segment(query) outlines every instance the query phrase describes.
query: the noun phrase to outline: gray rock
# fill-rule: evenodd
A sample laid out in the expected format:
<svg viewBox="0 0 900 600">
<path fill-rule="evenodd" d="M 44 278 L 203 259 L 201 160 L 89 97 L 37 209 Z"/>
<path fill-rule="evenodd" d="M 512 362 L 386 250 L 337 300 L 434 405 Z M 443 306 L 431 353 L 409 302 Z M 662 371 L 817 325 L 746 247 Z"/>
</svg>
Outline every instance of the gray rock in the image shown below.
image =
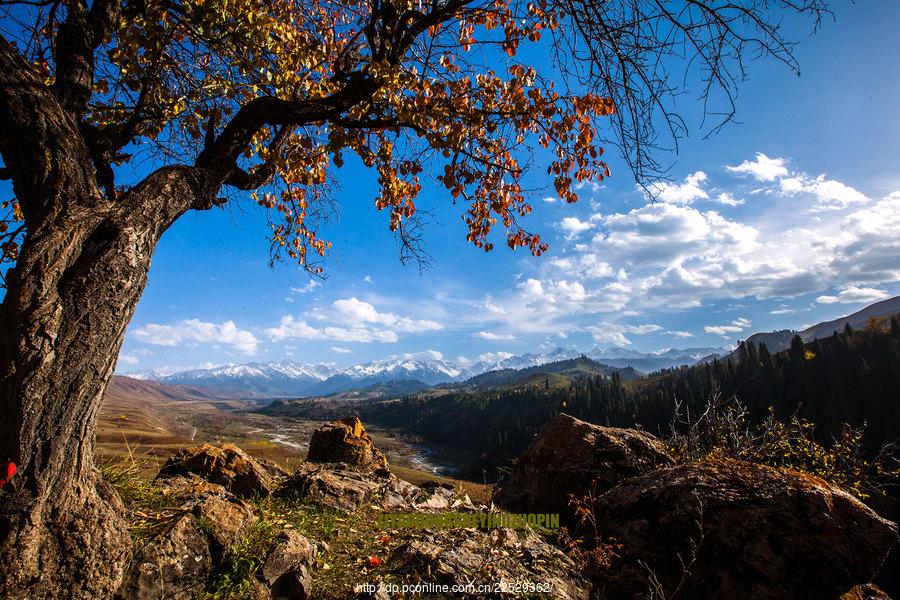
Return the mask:
<svg viewBox="0 0 900 600">
<path fill-rule="evenodd" d="M 203 591 L 213 563 L 206 535 L 198 525 L 196 518 L 190 514 L 183 514 L 173 519 L 171 525 L 136 550 L 129 572 L 117 596 L 125 600 L 156 600 L 163 598 L 174 600 L 189 600 Z"/>
</svg>

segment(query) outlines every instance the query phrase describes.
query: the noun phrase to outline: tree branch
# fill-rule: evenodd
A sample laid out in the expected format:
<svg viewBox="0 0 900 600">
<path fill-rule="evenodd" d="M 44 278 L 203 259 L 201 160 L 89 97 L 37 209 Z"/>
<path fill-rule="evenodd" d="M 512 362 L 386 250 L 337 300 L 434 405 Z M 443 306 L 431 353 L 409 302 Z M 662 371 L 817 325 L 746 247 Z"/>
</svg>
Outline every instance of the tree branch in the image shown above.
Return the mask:
<svg viewBox="0 0 900 600">
<path fill-rule="evenodd" d="M 84 0 L 75 0 L 67 4 L 68 13 L 65 21 L 60 25 L 56 38 L 56 70 L 53 90 L 63 107 L 79 118 L 85 113 L 92 92 L 94 73 L 94 53 L 97 48 L 112 32 L 120 16 L 120 4 L 118 0 L 95 0 L 89 11 Z"/>
<path fill-rule="evenodd" d="M 30 231 L 34 219 L 55 213 L 59 207 L 77 197 L 98 201 L 102 198 L 96 188 L 93 165 L 90 160 L 90 154 L 75 119 L 65 111 L 34 70 L 5 38 L 0 35 L 0 150 Z"/>
</svg>

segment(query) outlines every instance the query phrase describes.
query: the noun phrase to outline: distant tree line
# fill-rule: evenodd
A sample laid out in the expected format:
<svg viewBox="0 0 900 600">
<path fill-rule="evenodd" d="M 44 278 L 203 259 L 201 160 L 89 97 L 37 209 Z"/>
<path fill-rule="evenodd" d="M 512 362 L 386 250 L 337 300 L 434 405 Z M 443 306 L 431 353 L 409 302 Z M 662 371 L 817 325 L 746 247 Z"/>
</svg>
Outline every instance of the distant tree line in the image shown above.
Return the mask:
<svg viewBox="0 0 900 600">
<path fill-rule="evenodd" d="M 405 430 L 433 443 L 473 450 L 478 457 L 460 474 L 476 479 L 493 478 L 528 446 L 532 436 L 542 425 L 562 412 L 605 426 L 640 427 L 663 437 L 670 435 L 676 403 L 687 418 L 675 427 L 682 427 L 701 416 L 715 389 L 724 397 L 736 397 L 747 410 L 751 425 L 763 422 L 772 411 L 780 421 L 795 416 L 815 424 L 818 440 L 827 445 L 846 423 L 866 428 L 865 446 L 872 451 L 900 437 L 900 323 L 897 319 L 872 320 L 864 330 L 854 331 L 850 327 L 827 338 L 805 344 L 797 335 L 788 350 L 773 354 L 763 345 L 740 343 L 735 359 L 714 360 L 705 364 L 659 372 L 648 379 L 624 383 L 617 373 L 580 379 L 567 388 L 554 388 L 548 383 L 473 392 L 458 392 L 435 397 L 411 396 L 388 402 L 362 403 L 358 408 L 363 420 Z"/>
</svg>

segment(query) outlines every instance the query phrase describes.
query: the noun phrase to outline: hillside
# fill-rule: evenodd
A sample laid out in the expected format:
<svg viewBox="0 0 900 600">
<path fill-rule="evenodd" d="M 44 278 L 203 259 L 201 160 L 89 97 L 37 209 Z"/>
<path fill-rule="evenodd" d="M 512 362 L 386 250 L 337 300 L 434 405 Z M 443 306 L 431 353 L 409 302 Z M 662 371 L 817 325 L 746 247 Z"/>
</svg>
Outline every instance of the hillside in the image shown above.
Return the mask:
<svg viewBox="0 0 900 600">
<path fill-rule="evenodd" d="M 746 339 L 745 343 L 751 343 L 758 347 L 764 344 L 770 352 L 779 352 L 788 348 L 794 335 L 799 335 L 804 342 L 810 342 L 816 339 L 822 339 L 830 336 L 836 332 L 842 332 L 847 324 L 854 329 L 863 329 L 870 318 L 875 317 L 888 318 L 900 314 L 900 295 L 870 305 L 854 313 L 828 321 L 816 324 L 801 331 L 789 330 L 755 333 Z M 733 359 L 738 359 L 738 352 L 737 348 L 728 355 Z M 708 357 L 699 362 L 712 362 L 714 357 Z"/>
<path fill-rule="evenodd" d="M 575 381 L 587 377 L 599 376 L 609 377 L 616 371 L 623 380 L 632 380 L 640 378 L 644 375 L 630 367 L 622 368 L 615 368 L 590 359 L 583 355 L 577 358 L 558 361 L 521 369 L 505 369 L 492 371 L 475 376 L 466 380 L 462 385 L 480 388 L 536 384 L 541 385 L 541 375 L 555 375 L 559 377 L 555 378 L 558 384 L 560 378 L 571 384 Z"/>
<path fill-rule="evenodd" d="M 836 332 L 842 332 L 847 324 L 856 329 L 862 329 L 870 317 L 891 317 L 895 315 L 900 315 L 900 295 L 870 305 L 852 314 L 829 321 L 823 322 L 808 328 L 800 332 L 800 337 L 806 342 L 827 337 Z"/>
</svg>

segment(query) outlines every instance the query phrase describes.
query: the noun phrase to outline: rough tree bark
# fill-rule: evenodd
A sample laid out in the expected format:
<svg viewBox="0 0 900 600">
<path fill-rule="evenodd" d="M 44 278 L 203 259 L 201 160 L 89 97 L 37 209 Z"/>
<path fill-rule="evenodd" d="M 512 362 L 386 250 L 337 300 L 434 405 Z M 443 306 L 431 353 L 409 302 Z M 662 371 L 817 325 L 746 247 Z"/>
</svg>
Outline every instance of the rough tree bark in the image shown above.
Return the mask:
<svg viewBox="0 0 900 600">
<path fill-rule="evenodd" d="M 163 232 L 185 212 L 213 208 L 221 185 L 250 190 L 264 183 L 275 170 L 267 163 L 250 174 L 237 168 L 235 160 L 257 130 L 264 125 L 298 126 L 335 117 L 378 89 L 370 80 L 355 76 L 336 94 L 322 99 L 287 101 L 264 97 L 247 103 L 190 166 L 163 167 L 126 193 L 117 196 L 104 185 L 71 95 L 52 93 L 6 41 L 0 37 L 0 150 L 24 213 L 27 232 L 15 267 L 6 275 L 7 291 L 0 309 L 0 459 L 9 458 L 18 465 L 20 486 L 0 490 L 0 596 L 7 598 L 105 598 L 120 585 L 131 548 L 120 499 L 99 477 L 93 463 L 94 427 L 101 400 L 114 369 L 126 329 L 145 286 L 152 253 Z M 272 144 L 281 143 L 283 132 Z"/>
<path fill-rule="evenodd" d="M 18 486 L 3 489 L 0 507 L 0 598 L 103 598 L 115 591 L 121 580 L 131 546 L 120 499 L 98 476 L 93 463 L 94 422 L 107 384 L 113 372 L 123 336 L 145 286 L 152 253 L 162 233 L 187 210 L 213 206 L 206 171 L 193 167 L 165 167 L 113 203 L 100 192 L 93 163 L 75 120 L 32 74 L 21 62 L 7 43 L 0 44 L 0 111 L 7 111 L 6 126 L 0 133 L 0 149 L 13 176 L 14 191 L 24 210 L 28 232 L 16 265 L 8 274 L 6 295 L 0 308 L 0 457 L 12 459 L 19 467 Z"/>
<path fill-rule="evenodd" d="M 264 185 L 274 174 L 274 164 L 267 162 L 248 173 L 237 166 L 238 157 L 262 126 L 277 127 L 268 150 L 275 156 L 291 128 L 338 119 L 343 128 L 371 129 L 372 120 L 348 121 L 346 112 L 374 94 L 380 85 L 360 70 L 342 74 L 340 88 L 328 97 L 289 100 L 260 96 L 241 107 L 217 136 L 212 119 L 205 146 L 192 165 L 162 167 L 122 195 L 114 191 L 109 155 L 132 140 L 128 127 L 99 131 L 84 120 L 93 80 L 93 52 L 119 20 L 119 0 L 95 0 L 90 7 L 77 0 L 67 5 L 68 16 L 56 39 L 56 82 L 49 88 L 6 40 L 0 35 L 0 154 L 23 212 L 27 232 L 15 266 L 6 276 L 7 290 L 0 309 L 0 459 L 9 458 L 19 466 L 18 485 L 0 489 L 0 598 L 107 598 L 119 587 L 131 552 L 120 499 L 99 477 L 93 463 L 94 427 L 101 400 L 113 371 L 126 329 L 145 286 L 152 253 L 163 232 L 187 211 L 208 209 L 218 204 L 217 193 L 223 185 L 246 190 Z M 459 11 L 470 0 L 451 0 L 426 15 L 410 20 L 398 31 L 395 12 L 379 14 L 380 44 L 397 35 L 396 43 L 374 49 L 383 60 L 399 62 L 417 35 Z"/>
</svg>

